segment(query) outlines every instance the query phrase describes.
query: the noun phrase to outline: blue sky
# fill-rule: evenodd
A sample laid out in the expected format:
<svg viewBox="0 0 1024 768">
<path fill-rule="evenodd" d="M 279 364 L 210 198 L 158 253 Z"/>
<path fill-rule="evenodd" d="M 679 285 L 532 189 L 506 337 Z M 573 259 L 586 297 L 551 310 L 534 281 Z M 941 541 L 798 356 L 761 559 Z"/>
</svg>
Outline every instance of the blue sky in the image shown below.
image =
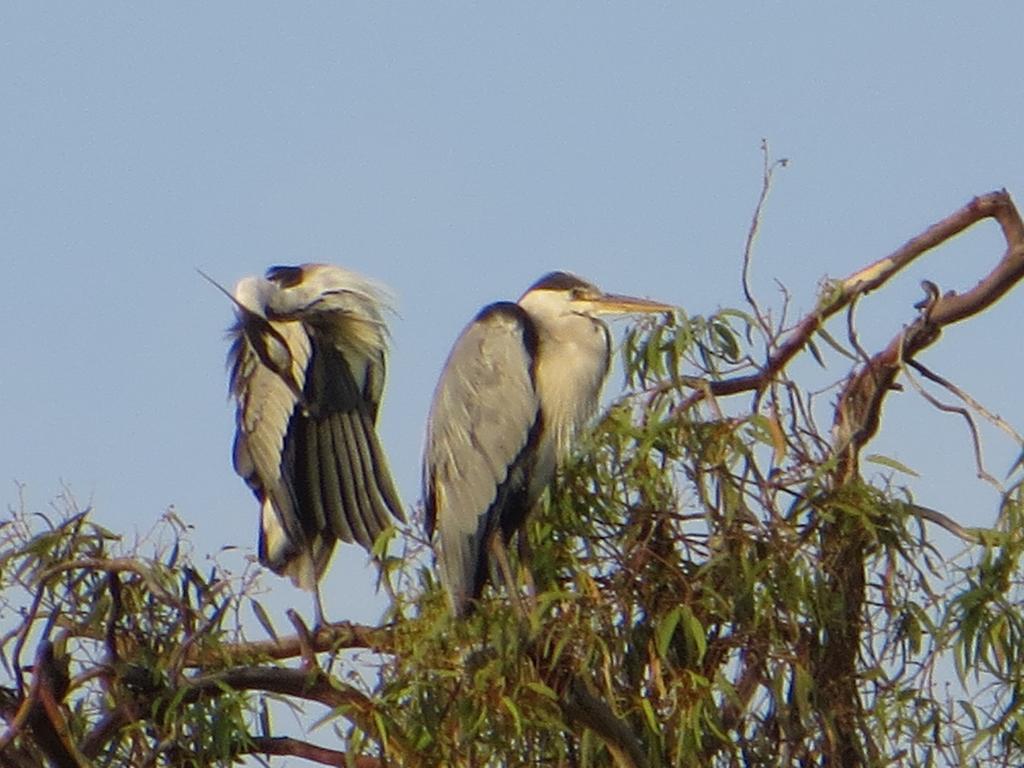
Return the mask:
<svg viewBox="0 0 1024 768">
<path fill-rule="evenodd" d="M 455 335 L 483 303 L 516 295 L 554 267 L 574 271 L 609 289 L 677 303 L 696 315 L 739 304 L 741 250 L 760 183 L 762 137 L 792 164 L 777 176 L 756 255 L 753 284 L 766 303 L 778 304 L 777 280 L 788 286 L 795 311 L 809 309 L 822 277 L 844 275 L 885 254 L 976 194 L 1000 187 L 1024 195 L 1024 85 L 1019 60 L 1020 5 L 996 2 L 971 15 L 962 3 L 784 3 L 677 5 L 530 3 L 499 4 L 25 3 L 0 8 L 0 261 L 5 279 L 0 312 L 0 503 L 14 505 L 22 482 L 29 509 L 44 509 L 65 484 L 113 530 L 146 532 L 170 504 L 193 525 L 200 558 L 226 545 L 254 548 L 257 506 L 229 465 L 234 413 L 225 396 L 224 333 L 232 308 L 193 271 L 199 267 L 228 285 L 271 264 L 327 260 L 364 272 L 392 286 L 398 300 L 390 373 L 380 430 L 407 505 L 417 501 L 423 424 L 436 378 Z M 888 426 L 873 450 L 889 453 L 920 472 L 916 497 L 970 525 L 992 522 L 995 493 L 975 480 L 963 424 L 904 393 L 887 405 Z M 1017 395 L 1024 359 L 1017 326 L 1023 295 L 1017 292 L 967 327 L 953 329 L 924 359 L 1018 426 L 1024 419 Z M 910 319 L 925 276 L 946 289 L 968 288 L 1003 251 L 995 229 L 966 234 L 860 308 L 866 347 L 878 346 Z M 328 615 L 373 621 L 379 611 L 362 551 L 345 546 L 325 582 Z M 1002 475 L 1016 454 L 993 436 L 990 468 Z M 297 599 L 282 580 L 265 579 L 282 607 Z"/>
</svg>

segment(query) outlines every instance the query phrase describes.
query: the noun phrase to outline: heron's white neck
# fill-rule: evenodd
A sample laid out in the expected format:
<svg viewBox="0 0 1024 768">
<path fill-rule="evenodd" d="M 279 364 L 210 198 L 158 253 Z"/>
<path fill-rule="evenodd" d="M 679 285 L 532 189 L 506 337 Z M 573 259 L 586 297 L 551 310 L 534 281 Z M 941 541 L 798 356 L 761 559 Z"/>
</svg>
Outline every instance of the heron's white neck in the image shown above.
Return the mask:
<svg viewBox="0 0 1024 768">
<path fill-rule="evenodd" d="M 570 450 L 573 441 L 595 412 L 610 363 L 610 339 L 608 329 L 601 321 L 573 310 L 566 293 L 555 291 L 531 291 L 518 302 L 534 322 L 538 338 L 538 346 L 534 370 L 544 423 L 538 461 L 553 473 L 555 466 Z M 550 472 L 535 472 L 535 477 L 551 477 Z"/>
</svg>

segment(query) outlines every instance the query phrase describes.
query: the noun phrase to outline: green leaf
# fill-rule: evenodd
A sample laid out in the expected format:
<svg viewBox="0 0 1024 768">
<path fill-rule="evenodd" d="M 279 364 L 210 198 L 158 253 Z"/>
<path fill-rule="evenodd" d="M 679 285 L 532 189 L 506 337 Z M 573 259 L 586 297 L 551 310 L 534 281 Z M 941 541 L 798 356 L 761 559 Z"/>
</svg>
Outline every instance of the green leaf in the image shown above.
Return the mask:
<svg viewBox="0 0 1024 768">
<path fill-rule="evenodd" d="M 688 640 L 687 647 L 696 652 L 694 662 L 698 664 L 702 662 L 707 649 L 707 642 L 706 631 L 704 627 L 689 607 L 684 605 L 681 613 L 684 627 L 687 631 Z"/>
<path fill-rule="evenodd" d="M 838 353 L 844 357 L 853 361 L 858 361 L 857 356 L 848 351 L 845 347 L 823 328 L 819 328 L 817 332 L 820 337 L 831 347 Z"/>
<path fill-rule="evenodd" d="M 878 464 L 913 477 L 921 477 L 918 473 L 895 459 L 879 454 L 872 454 L 865 457 L 865 460 L 873 463 Z"/>
<path fill-rule="evenodd" d="M 657 734 L 661 734 L 663 730 L 652 705 L 649 699 L 644 697 L 640 703 L 648 725 L 652 733 Z"/>
<path fill-rule="evenodd" d="M 655 645 L 658 656 L 665 658 L 667 654 L 668 648 L 676 629 L 683 614 L 684 606 L 680 605 L 669 612 L 659 623 L 656 632 L 655 641 Z"/>
<path fill-rule="evenodd" d="M 543 683 L 536 681 L 531 681 L 526 683 L 526 687 L 530 690 L 540 695 L 553 701 L 557 702 L 559 698 L 556 692 L 548 686 Z"/>
<path fill-rule="evenodd" d="M 515 724 L 516 736 L 521 736 L 523 732 L 523 726 L 521 714 L 518 707 L 510 697 L 503 695 L 501 698 L 502 703 L 512 716 Z"/>
<path fill-rule="evenodd" d="M 814 687 L 813 679 L 807 670 L 801 665 L 797 665 L 794 670 L 793 685 L 792 689 L 797 706 L 804 716 L 810 715 L 811 710 L 811 692 Z"/>
<path fill-rule="evenodd" d="M 265 610 L 259 602 L 253 600 L 251 604 L 253 612 L 263 628 L 271 638 L 277 641 L 278 639 L 271 620 Z"/>
<path fill-rule="evenodd" d="M 820 351 L 812 339 L 807 339 L 807 346 L 812 355 L 821 368 L 827 368 Z"/>
<path fill-rule="evenodd" d="M 740 348 L 734 332 L 730 326 L 724 322 L 713 322 L 711 329 L 713 340 L 716 344 L 716 348 L 719 354 L 730 362 L 735 363 L 740 359 Z"/>
</svg>

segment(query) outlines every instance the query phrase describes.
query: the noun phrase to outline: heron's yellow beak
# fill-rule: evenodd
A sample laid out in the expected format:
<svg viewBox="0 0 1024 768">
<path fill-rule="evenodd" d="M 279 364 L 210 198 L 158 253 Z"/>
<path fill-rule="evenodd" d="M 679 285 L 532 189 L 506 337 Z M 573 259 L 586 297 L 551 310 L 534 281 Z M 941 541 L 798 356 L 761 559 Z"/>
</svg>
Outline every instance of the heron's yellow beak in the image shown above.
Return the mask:
<svg viewBox="0 0 1024 768">
<path fill-rule="evenodd" d="M 620 294 L 600 294 L 596 296 L 573 300 L 572 304 L 596 314 L 613 315 L 632 314 L 665 314 L 670 315 L 675 312 L 675 307 L 664 303 Z"/>
</svg>

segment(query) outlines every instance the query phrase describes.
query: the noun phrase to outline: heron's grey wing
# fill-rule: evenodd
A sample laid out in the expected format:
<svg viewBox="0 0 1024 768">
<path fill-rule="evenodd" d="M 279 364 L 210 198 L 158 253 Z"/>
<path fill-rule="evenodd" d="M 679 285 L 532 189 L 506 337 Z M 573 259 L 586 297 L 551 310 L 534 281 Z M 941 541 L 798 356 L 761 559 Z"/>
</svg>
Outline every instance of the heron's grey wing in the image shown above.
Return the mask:
<svg viewBox="0 0 1024 768">
<path fill-rule="evenodd" d="M 533 358 L 536 351 L 536 337 L 530 317 L 516 304 L 503 302 L 486 307 L 461 334 L 449 357 L 436 389 L 429 418 L 424 460 L 424 496 L 428 536 L 436 533 L 440 571 L 456 613 L 463 616 L 480 592 L 487 575 L 489 538 L 500 524 L 504 508 L 512 502 L 525 504 L 530 441 L 535 439 L 540 410 L 533 378 Z"/>
<path fill-rule="evenodd" d="M 296 391 L 302 384 L 311 349 L 310 340 L 300 323 L 266 323 L 246 329 L 242 318 L 234 330 L 235 338 L 229 356 L 231 368 L 230 387 L 236 401 L 236 431 L 233 454 L 235 471 L 245 479 L 261 504 L 261 523 L 259 541 L 259 560 L 278 573 L 287 573 L 310 588 L 309 574 L 302 575 L 303 565 L 293 566 L 295 559 L 305 551 L 307 544 L 306 530 L 292 484 L 291 453 L 286 438 L 296 413 L 302 410 Z M 290 380 L 264 362 L 257 350 L 262 340 L 252 335 L 269 327 L 277 334 L 273 343 L 285 345 L 290 366 Z"/>
<path fill-rule="evenodd" d="M 293 422 L 288 438 L 295 446 L 294 485 L 300 508 L 313 510 L 320 530 L 344 541 L 358 543 L 371 551 L 377 537 L 390 523 L 391 516 L 403 521 L 402 507 L 374 426 L 380 389 L 376 380 L 383 377 L 383 353 L 376 359 L 362 357 L 352 350 L 342 348 L 313 330 L 313 345 L 304 393 L 307 415 Z"/>
</svg>

